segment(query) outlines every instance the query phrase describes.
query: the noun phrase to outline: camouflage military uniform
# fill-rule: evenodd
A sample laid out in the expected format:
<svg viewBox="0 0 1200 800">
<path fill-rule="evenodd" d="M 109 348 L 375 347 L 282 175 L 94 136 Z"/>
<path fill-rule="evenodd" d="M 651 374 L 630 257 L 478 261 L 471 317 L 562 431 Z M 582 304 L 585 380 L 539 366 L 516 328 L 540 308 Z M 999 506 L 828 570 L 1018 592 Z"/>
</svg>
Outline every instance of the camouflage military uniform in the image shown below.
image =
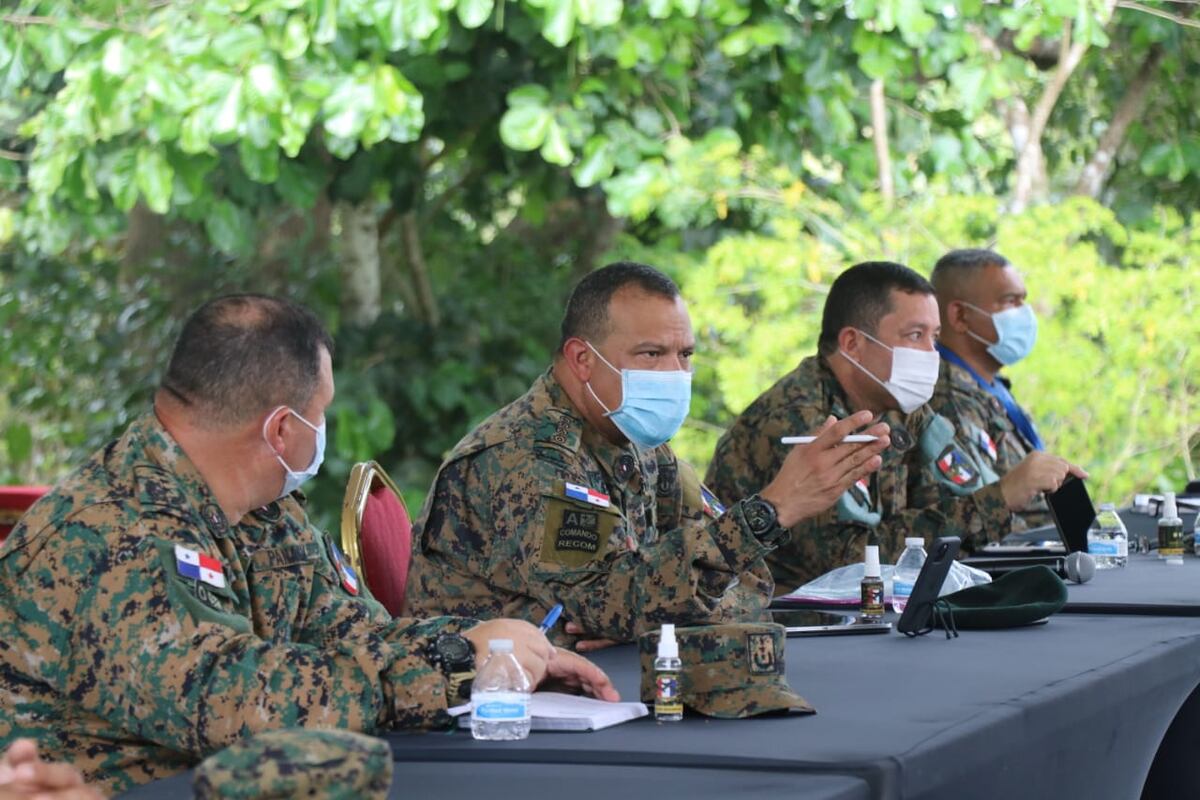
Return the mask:
<svg viewBox="0 0 1200 800">
<path fill-rule="evenodd" d="M 978 384 L 968 371 L 943 359 L 934 395 L 929 404 L 933 410 L 949 419 L 955 426 L 961 442 L 968 446 L 977 460 L 991 464 L 999 477 L 1007 474 L 1035 448 L 1016 428 L 1009 419 L 1002 404 Z M 1029 506 L 1014 515 L 1014 529 L 1054 524 L 1044 497 L 1040 493 Z"/>
<path fill-rule="evenodd" d="M 725 511 L 701 485 L 692 467 L 677 459 L 667 444 L 651 450 L 612 444 L 584 421 L 550 371 L 546 373 L 519 399 L 490 417 L 459 443 L 442 466 L 414 528 L 414 550 L 406 603 L 413 613 L 446 613 L 523 618 L 536 624 L 557 601 L 564 605 L 564 619 L 580 623 L 590 636 L 630 641 L 646 628 L 663 622 L 692 623 L 758 618 L 774 588 L 762 557 L 769 550 L 750 533 L 738 504 Z M 558 625 L 551 634 L 557 645 L 573 642 Z"/>
<path fill-rule="evenodd" d="M 879 543 L 883 560 L 892 561 L 901 553 L 906 536 L 922 536 L 928 541 L 939 535 L 962 536 L 966 547 L 1009 534 L 1012 522 L 998 485 L 984 485 L 992 476 L 987 466 L 976 462 L 955 440 L 953 426 L 924 405 L 908 416 L 892 411 L 883 418 L 892 427 L 892 446 L 883 453 L 882 469 L 846 492 L 831 510 L 794 526 L 791 542 L 768 555 L 768 562 L 780 591 L 788 591 L 832 569 L 861 560 L 865 543 Z M 720 439 L 705 480 L 721 498 L 742 497 L 758 491 L 776 476 L 788 451 L 779 438 L 813 431 L 831 414 L 840 419 L 851 414 L 845 393 L 821 356 L 807 358 L 752 403 Z"/>
<path fill-rule="evenodd" d="M 231 527 L 199 473 L 152 413 L 135 421 L 120 439 L 104 448 L 31 509 L 0 552 L 0 748 L 22 735 L 36 740 L 46 759 L 69 761 L 110 792 L 169 775 L 248 735 L 281 727 L 336 728 L 363 730 L 448 723 L 444 678 L 419 654 L 431 635 L 468 624 L 466 620 L 394 620 L 341 570 L 331 541 L 311 526 L 295 497 L 272 503 Z"/>
</svg>

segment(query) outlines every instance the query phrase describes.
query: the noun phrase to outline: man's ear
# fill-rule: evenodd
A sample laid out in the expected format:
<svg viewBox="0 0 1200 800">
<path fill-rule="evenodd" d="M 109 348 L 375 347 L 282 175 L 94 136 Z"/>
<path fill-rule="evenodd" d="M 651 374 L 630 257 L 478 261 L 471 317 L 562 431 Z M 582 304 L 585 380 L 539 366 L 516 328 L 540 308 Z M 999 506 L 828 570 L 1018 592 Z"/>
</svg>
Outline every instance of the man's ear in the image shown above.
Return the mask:
<svg viewBox="0 0 1200 800">
<path fill-rule="evenodd" d="M 284 438 L 285 427 L 290 424 L 290 412 L 286 406 L 279 406 L 270 412 L 265 419 L 262 426 L 263 436 L 269 447 L 277 453 L 284 453 L 286 448 Z"/>
<path fill-rule="evenodd" d="M 969 328 L 967 316 L 971 311 L 962 300 L 952 300 L 946 306 L 946 321 L 951 330 L 961 334 L 965 334 Z"/>
<path fill-rule="evenodd" d="M 580 383 L 584 384 L 590 381 L 591 374 L 596 362 L 595 352 L 579 337 L 571 337 L 563 344 L 561 356 L 567 367 Z"/>
<path fill-rule="evenodd" d="M 853 360 L 860 363 L 862 362 L 863 354 L 863 348 L 868 340 L 854 327 L 847 326 L 842 328 L 838 335 L 837 340 L 839 349 Z"/>
</svg>

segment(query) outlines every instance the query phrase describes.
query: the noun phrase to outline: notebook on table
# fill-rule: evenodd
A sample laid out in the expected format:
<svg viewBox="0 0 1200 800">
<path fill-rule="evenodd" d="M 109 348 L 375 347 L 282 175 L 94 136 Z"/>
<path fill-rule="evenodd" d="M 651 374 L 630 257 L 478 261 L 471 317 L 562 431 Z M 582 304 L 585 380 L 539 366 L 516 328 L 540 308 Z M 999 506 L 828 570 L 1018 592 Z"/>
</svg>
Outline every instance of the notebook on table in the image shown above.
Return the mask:
<svg viewBox="0 0 1200 800">
<path fill-rule="evenodd" d="M 649 711 L 646 705 L 640 702 L 608 702 L 584 696 L 552 692 L 535 692 L 530 696 L 531 731 L 591 731 L 605 728 L 648 715 Z M 471 705 L 468 703 L 448 709 L 450 714 L 459 718 L 458 722 L 459 728 L 471 728 Z"/>
</svg>

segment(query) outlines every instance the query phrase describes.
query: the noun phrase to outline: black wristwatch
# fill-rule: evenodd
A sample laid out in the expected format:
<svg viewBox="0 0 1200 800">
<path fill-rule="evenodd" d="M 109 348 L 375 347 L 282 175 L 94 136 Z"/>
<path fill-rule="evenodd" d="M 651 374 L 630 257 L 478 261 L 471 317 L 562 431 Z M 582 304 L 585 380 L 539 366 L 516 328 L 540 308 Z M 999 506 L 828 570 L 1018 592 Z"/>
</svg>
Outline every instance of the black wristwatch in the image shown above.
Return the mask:
<svg viewBox="0 0 1200 800">
<path fill-rule="evenodd" d="M 780 545 L 790 536 L 790 532 L 778 524 L 777 512 L 772 503 L 756 494 L 742 501 L 742 509 L 743 515 L 751 532 L 762 544 L 773 547 Z"/>
<path fill-rule="evenodd" d="M 448 681 L 447 693 L 448 701 L 458 703 L 467 702 L 470 698 L 471 687 L 475 674 L 475 649 L 473 643 L 465 637 L 456 633 L 441 633 L 429 643 L 425 651 L 426 659 L 441 671 Z"/>
</svg>

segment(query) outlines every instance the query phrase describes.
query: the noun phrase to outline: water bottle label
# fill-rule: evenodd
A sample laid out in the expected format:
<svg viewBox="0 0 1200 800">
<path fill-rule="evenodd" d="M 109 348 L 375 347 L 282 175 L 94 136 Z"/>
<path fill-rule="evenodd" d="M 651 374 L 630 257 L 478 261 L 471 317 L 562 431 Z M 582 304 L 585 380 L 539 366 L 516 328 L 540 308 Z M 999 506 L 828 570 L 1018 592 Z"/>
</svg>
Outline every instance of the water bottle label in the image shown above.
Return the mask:
<svg viewBox="0 0 1200 800">
<path fill-rule="evenodd" d="M 915 585 L 911 582 L 897 580 L 893 580 L 893 597 L 910 597 Z"/>
<path fill-rule="evenodd" d="M 487 699 L 475 703 L 472 714 L 474 718 L 491 722 L 514 721 L 521 721 L 529 719 L 528 703 L 524 696 L 516 693 L 497 693 L 489 695 Z"/>
<path fill-rule="evenodd" d="M 1093 555 L 1110 556 L 1116 556 L 1120 554 L 1118 543 L 1114 541 L 1094 541 L 1088 542 L 1088 552 Z"/>
</svg>

